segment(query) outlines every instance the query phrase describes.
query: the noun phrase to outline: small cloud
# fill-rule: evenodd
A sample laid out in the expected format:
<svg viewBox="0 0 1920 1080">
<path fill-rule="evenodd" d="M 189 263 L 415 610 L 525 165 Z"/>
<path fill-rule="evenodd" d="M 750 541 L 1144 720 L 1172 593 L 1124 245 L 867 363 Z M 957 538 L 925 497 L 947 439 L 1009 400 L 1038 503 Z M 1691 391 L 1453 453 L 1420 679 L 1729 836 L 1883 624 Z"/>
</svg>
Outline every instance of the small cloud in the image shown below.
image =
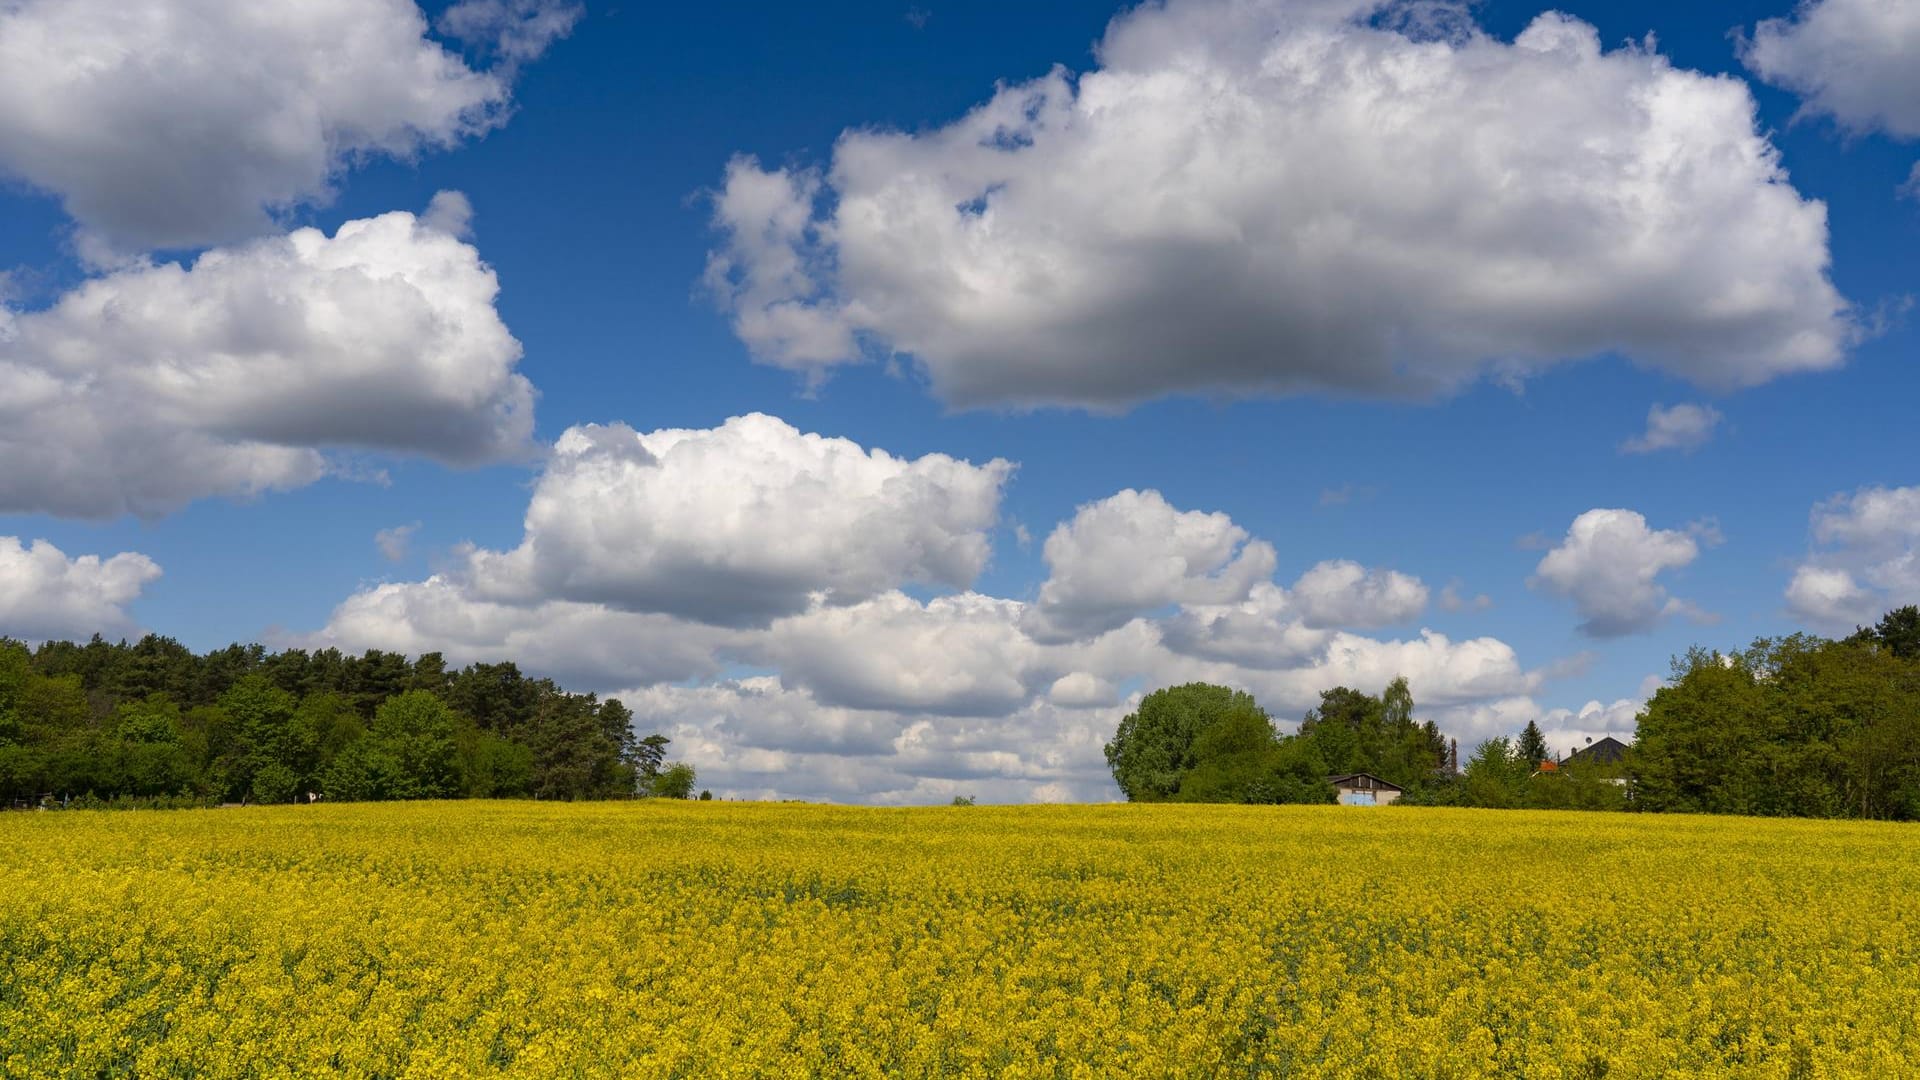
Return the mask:
<svg viewBox="0 0 1920 1080">
<path fill-rule="evenodd" d="M 1683 618 L 1694 624 L 1703 626 L 1716 625 L 1721 621 L 1721 616 L 1717 613 L 1706 611 L 1694 602 L 1677 597 L 1669 599 L 1662 611 L 1662 616 Z"/>
<path fill-rule="evenodd" d="M 1685 527 L 1685 531 L 1706 547 L 1715 547 L 1722 545 L 1725 541 L 1724 534 L 1716 517 L 1706 516 L 1689 523 Z"/>
<path fill-rule="evenodd" d="M 1912 168 L 1908 179 L 1896 189 L 1900 195 L 1909 198 L 1920 200 L 1920 162 L 1916 162 Z"/>
<path fill-rule="evenodd" d="M 421 219 L 421 225 L 459 239 L 470 239 L 473 208 L 468 198 L 461 192 L 454 190 L 441 190 L 434 195 Z"/>
<path fill-rule="evenodd" d="M 386 559 L 393 562 L 400 562 L 407 558 L 413 536 L 421 526 L 420 521 L 410 523 L 380 530 L 374 535 L 374 542 Z"/>
<path fill-rule="evenodd" d="M 1490 609 L 1493 605 L 1491 597 L 1483 593 L 1467 596 L 1465 584 L 1460 579 L 1456 578 L 1448 582 L 1441 591 L 1438 602 L 1439 607 L 1446 612 L 1482 611 Z"/>
<path fill-rule="evenodd" d="M 1416 577 L 1384 568 L 1370 569 L 1350 560 L 1328 560 L 1315 565 L 1298 579 L 1291 590 L 1291 598 L 1301 612 L 1305 626 L 1316 629 L 1381 627 L 1412 620 L 1426 607 L 1429 589 Z"/>
<path fill-rule="evenodd" d="M 1032 542 L 1032 534 L 1025 524 L 1017 521 L 1013 524 L 1013 532 L 1017 543 L 1022 550 L 1030 549 Z"/>
<path fill-rule="evenodd" d="M 1319 505 L 1323 507 L 1346 505 L 1355 501 L 1361 501 L 1371 498 L 1375 492 L 1372 488 L 1357 486 L 1351 483 L 1346 483 L 1337 488 L 1324 489 L 1319 496 Z"/>
<path fill-rule="evenodd" d="M 1541 672 L 1543 679 L 1551 681 L 1584 677 L 1589 673 L 1599 658 L 1599 654 L 1592 650 L 1585 650 L 1556 660 L 1547 665 Z"/>
<path fill-rule="evenodd" d="M 390 472 L 365 456 L 341 454 L 331 457 L 325 463 L 325 476 L 348 483 L 369 484 L 384 488 L 392 486 Z"/>
<path fill-rule="evenodd" d="M 1883 298 L 1860 321 L 1855 333 L 1854 344 L 1861 344 L 1882 338 L 1904 327 L 1916 303 L 1914 294 L 1899 294 Z M 1916 172 L 1920 174 L 1920 164 L 1916 164 Z M 1920 189 L 1916 189 L 1916 198 L 1920 198 Z"/>
<path fill-rule="evenodd" d="M 1526 551 L 1539 551 L 1551 549 L 1555 546 L 1556 541 L 1543 531 L 1535 531 L 1516 538 L 1515 543 L 1516 549 Z"/>
<path fill-rule="evenodd" d="M 1620 449 L 1621 453 L 1642 454 L 1671 449 L 1689 452 L 1706 443 L 1723 418 L 1721 413 L 1710 406 L 1683 404 L 1667 407 L 1655 403 L 1648 411 L 1646 432 L 1622 442 Z"/>
<path fill-rule="evenodd" d="M 918 6 L 913 6 L 905 13 L 904 20 L 916 30 L 923 30 L 932 17 L 932 11 Z"/>
<path fill-rule="evenodd" d="M 444 11 L 436 24 L 438 31 L 476 49 L 493 53 L 509 68 L 537 59 L 556 41 L 569 35 L 585 12 L 583 5 L 566 0 L 462 0 Z"/>
</svg>

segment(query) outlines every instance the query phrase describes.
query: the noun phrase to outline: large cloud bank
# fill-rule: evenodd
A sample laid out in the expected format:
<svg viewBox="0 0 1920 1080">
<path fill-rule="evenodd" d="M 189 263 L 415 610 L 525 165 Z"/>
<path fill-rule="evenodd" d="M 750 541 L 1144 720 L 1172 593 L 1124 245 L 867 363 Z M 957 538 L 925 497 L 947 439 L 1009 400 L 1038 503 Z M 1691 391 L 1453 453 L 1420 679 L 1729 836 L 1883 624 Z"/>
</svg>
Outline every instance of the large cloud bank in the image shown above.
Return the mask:
<svg viewBox="0 0 1920 1080">
<path fill-rule="evenodd" d="M 0 172 L 57 195 L 91 237 L 118 251 L 197 247 L 270 231 L 273 214 L 328 198 L 337 173 L 371 154 L 407 157 L 485 132 L 509 114 L 511 63 L 480 71 L 429 37 L 427 21 L 413 0 L 302 0 L 298 3 L 261 3 L 254 0 L 13 0 L 0 6 Z M 470 38 L 492 35 L 489 47 L 508 61 L 528 60 L 573 24 L 577 4 L 467 1 L 447 13 L 449 33 Z"/>
<path fill-rule="evenodd" d="M 1335 683 L 1377 690 L 1404 673 L 1427 714 L 1465 741 L 1502 731 L 1513 716 L 1539 714 L 1530 697 L 1542 680 L 1497 638 L 1454 639 L 1430 630 L 1379 638 L 1359 631 L 1415 619 L 1427 603 L 1426 584 L 1402 572 L 1336 560 L 1304 569 L 1291 587 L 1277 582 L 1274 549 L 1223 515 L 1175 507 L 1156 491 L 1124 491 L 1081 507 L 1054 530 L 1044 550 L 1050 572 L 1032 601 L 977 592 L 1010 466 L 933 455 L 906 459 L 754 414 L 707 429 L 636 432 L 618 424 L 570 429 L 531 494 L 522 543 L 506 551 L 466 548 L 433 578 L 376 585 L 349 597 L 305 644 L 445 653 L 452 662 L 513 659 L 577 685 L 621 693 L 645 728 L 664 730 L 718 793 L 916 802 L 967 792 L 993 799 L 1112 797 L 1101 747 L 1141 689 L 1199 679 L 1248 687 L 1282 719 L 1297 716 Z"/>
<path fill-rule="evenodd" d="M 1546 13 L 1510 43 L 1482 33 L 1455 4 L 1174 0 L 1125 12 L 1108 29 L 1095 71 L 1008 84 L 962 119 L 918 133 L 848 130 L 822 173 L 734 159 L 713 204 L 720 235 L 707 275 L 756 358 L 819 378 L 834 366 L 894 352 L 910 354 L 940 397 L 958 406 L 1067 404 L 1105 409 L 1176 392 L 1431 395 L 1490 372 L 1514 378 L 1563 360 L 1611 352 L 1709 387 L 1734 387 L 1839 364 L 1853 331 L 1848 306 L 1830 283 L 1825 207 L 1792 188 L 1742 81 L 1677 69 L 1648 45 L 1603 50 L 1593 26 Z"/>
<path fill-rule="evenodd" d="M 191 264 L 141 263 L 89 280 L 45 309 L 0 318 L 0 510 L 94 517 L 164 513 L 198 497 L 243 496 L 308 484 L 329 472 L 328 447 L 417 455 L 457 465 L 530 456 L 533 389 L 515 369 L 522 350 L 493 307 L 499 283 L 476 249 L 451 230 L 464 225 L 465 200 L 448 192 L 424 219 L 402 212 L 346 223 L 331 237 L 311 228 L 206 252 Z"/>
</svg>

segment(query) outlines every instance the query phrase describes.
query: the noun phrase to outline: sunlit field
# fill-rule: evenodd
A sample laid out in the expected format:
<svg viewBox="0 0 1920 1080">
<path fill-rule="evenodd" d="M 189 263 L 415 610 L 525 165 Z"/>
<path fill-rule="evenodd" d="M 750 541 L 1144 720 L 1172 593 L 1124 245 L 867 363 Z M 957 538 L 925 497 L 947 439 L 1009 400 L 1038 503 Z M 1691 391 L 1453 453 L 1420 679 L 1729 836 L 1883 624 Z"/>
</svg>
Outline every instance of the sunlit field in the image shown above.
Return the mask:
<svg viewBox="0 0 1920 1080">
<path fill-rule="evenodd" d="M 623 804 L 472 803 L 0 815 L 0 1072 L 9 1077 L 836 1076 L 1899 1076 L 1920 1057 L 1920 830 L 1883 824 L 1405 809 L 1146 806 L 880 809 L 655 801 Z"/>
</svg>

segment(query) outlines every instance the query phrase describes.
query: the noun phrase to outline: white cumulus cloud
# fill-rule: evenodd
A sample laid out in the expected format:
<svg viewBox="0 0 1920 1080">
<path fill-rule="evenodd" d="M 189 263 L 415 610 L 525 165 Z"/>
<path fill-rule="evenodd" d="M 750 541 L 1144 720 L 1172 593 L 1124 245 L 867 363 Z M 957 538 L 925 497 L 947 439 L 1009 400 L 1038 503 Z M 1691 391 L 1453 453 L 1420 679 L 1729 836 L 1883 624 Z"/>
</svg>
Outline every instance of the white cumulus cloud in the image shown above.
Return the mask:
<svg viewBox="0 0 1920 1080">
<path fill-rule="evenodd" d="M 1407 622 L 1425 611 L 1429 588 L 1417 578 L 1394 570 L 1365 567 L 1350 560 L 1328 560 L 1314 566 L 1297 580 L 1291 592 L 1309 627 L 1372 629 Z"/>
<path fill-rule="evenodd" d="M 1020 629 L 1021 603 L 970 593 L 939 597 L 923 603 L 896 591 L 856 605 L 818 607 L 808 613 L 776 622 L 762 638 L 742 650 L 749 659 L 778 668 L 787 683 L 805 687 L 821 702 L 849 707 L 960 715 L 1003 715 L 1018 708 L 1034 693 L 1040 649 Z"/>
<path fill-rule="evenodd" d="M 561 435 L 527 507 L 523 544 L 509 552 L 473 551 L 470 569 L 478 595 L 515 602 L 535 597 L 593 601 L 631 611 L 667 613 L 710 623 L 759 623 L 806 610 L 815 592 L 839 604 L 858 602 L 907 582 L 964 588 L 981 572 L 991 551 L 987 531 L 997 522 L 1000 494 L 1013 466 L 1000 459 L 979 466 L 938 453 L 908 460 L 843 439 L 803 433 L 776 417 L 750 413 L 709 429 L 667 429 L 641 434 L 624 425 L 581 425 Z"/>
<path fill-rule="evenodd" d="M 1166 648 L 1180 655 L 1258 670 L 1293 668 L 1323 652 L 1333 637 L 1329 630 L 1308 626 L 1286 590 L 1270 582 L 1257 585 L 1244 600 L 1225 604 L 1189 604 L 1158 624 L 1159 638 Z"/>
<path fill-rule="evenodd" d="M 1056 705 L 1072 708 L 1086 708 L 1110 706 L 1117 703 L 1119 694 L 1111 681 L 1083 672 L 1071 672 L 1056 679 L 1050 686 L 1047 693 L 1047 700 Z"/>
<path fill-rule="evenodd" d="M 1858 132 L 1878 130 L 1906 138 L 1920 137 L 1920 40 L 1920 6 L 1906 0 L 1802 0 L 1792 17 L 1763 20 L 1742 44 L 1742 60 L 1760 79 L 1801 95 L 1807 113 L 1829 116 L 1847 130 Z"/>
<path fill-rule="evenodd" d="M 260 3 L 253 0 L 13 0 L 0 6 L 0 172 L 57 195 L 90 236 L 119 251 L 198 247 L 270 231 L 274 215 L 303 204 L 324 203 L 338 174 L 371 154 L 405 158 L 485 132 L 505 119 L 511 102 L 507 71 L 475 70 L 428 36 L 426 19 L 412 0 L 302 0 L 298 3 Z M 542 33 L 565 31 L 546 21 Z"/>
<path fill-rule="evenodd" d="M 1527 722 L 1540 716 L 1541 708 L 1531 696 L 1515 694 L 1434 710 L 1423 710 L 1423 719 L 1433 719 L 1445 736 L 1457 742 L 1460 762 L 1464 765 L 1473 749 L 1485 740 L 1498 737 L 1514 738 L 1524 728 Z"/>
<path fill-rule="evenodd" d="M 1647 45 L 1603 50 L 1595 28 L 1563 14 L 1543 14 L 1510 43 L 1477 30 L 1461 5 L 1176 0 L 1130 9 L 1109 26 L 1095 70 L 1007 84 L 962 119 L 916 133 L 857 128 L 842 134 L 825 169 L 766 168 L 746 157 L 731 162 L 714 206 L 720 235 L 707 277 L 758 359 L 818 376 L 833 365 L 901 352 L 915 359 L 938 396 L 957 406 L 1075 405 L 1107 410 L 1172 392 L 1337 393 L 1400 397 L 1441 393 L 1490 372 L 1511 378 L 1566 360 L 1612 352 L 1703 385 L 1730 388 L 1839 364 L 1854 331 L 1851 309 L 1830 283 L 1825 206 L 1792 188 L 1742 81 L 1678 69 Z"/>
<path fill-rule="evenodd" d="M 1798 617 L 1827 631 L 1842 632 L 1876 621 L 1887 609 L 1920 602 L 1920 486 L 1899 488 L 1871 487 L 1836 496 L 1816 506 L 1810 516 L 1815 550 L 1796 570 L 1785 593 L 1790 611 Z"/>
<path fill-rule="evenodd" d="M 1785 593 L 1789 608 L 1795 615 L 1811 623 L 1836 630 L 1869 622 L 1882 606 L 1877 596 L 1858 582 L 1852 572 L 1844 568 L 1803 565 L 1796 569 Z"/>
<path fill-rule="evenodd" d="M 1534 588 L 1570 599 L 1583 621 L 1581 631 L 1595 637 L 1614 637 L 1647 631 L 1669 615 L 1707 618 L 1688 602 L 1672 597 L 1657 579 L 1661 573 L 1690 565 L 1699 554 L 1699 543 L 1685 531 L 1650 529 L 1643 515 L 1627 509 L 1593 509 L 1576 517 L 1562 542 L 1542 559 L 1529 583 Z"/>
<path fill-rule="evenodd" d="M 529 457 L 534 391 L 515 369 L 522 350 L 494 309 L 498 280 L 473 246 L 402 211 L 343 224 L 331 238 L 315 228 L 205 252 L 190 264 L 142 263 L 86 281 L 46 309 L 14 314 L 0 343 L 0 510 L 101 518 L 127 513 L 154 516 L 206 495 L 244 496 L 309 484 L 328 472 L 327 447 L 411 454 L 458 465 Z"/>
<path fill-rule="evenodd" d="M 1417 701 L 1428 707 L 1453 706 L 1527 692 L 1537 684 L 1538 678 L 1523 668 L 1510 644 L 1492 637 L 1456 640 L 1432 630 L 1422 630 L 1416 638 L 1385 640 L 1344 632 L 1335 634 L 1324 653 L 1307 665 L 1250 682 L 1266 689 L 1261 700 L 1273 702 L 1272 707 L 1295 713 L 1316 703 L 1320 691 L 1334 685 L 1346 685 L 1377 693 L 1398 676 L 1406 676 Z"/>
<path fill-rule="evenodd" d="M 1555 708 L 1541 714 L 1538 721 L 1552 750 L 1563 755 L 1575 752 L 1588 744 L 1610 736 L 1630 745 L 1635 739 L 1638 716 L 1651 698 L 1665 683 L 1660 676 L 1650 674 L 1644 678 L 1634 694 L 1608 703 L 1590 700 L 1577 709 Z"/>
<path fill-rule="evenodd" d="M 1073 519 L 1054 528 L 1042 550 L 1050 575 L 1040 588 L 1033 629 L 1046 637 L 1079 636 L 1120 626 L 1139 613 L 1174 604 L 1229 604 L 1244 599 L 1255 585 L 1272 577 L 1278 559 L 1271 544 L 1253 539 L 1226 514 L 1177 510 L 1157 491 L 1126 490 L 1079 508 Z"/>
<path fill-rule="evenodd" d="M 696 766 L 702 785 L 735 797 L 820 799 L 845 802 L 912 803 L 942 802 L 966 794 L 984 802 L 1089 801 L 1119 798 L 1100 751 L 1126 707 L 1084 708 L 1037 701 L 1000 717 L 928 718 L 881 710 L 859 710 L 823 704 L 805 690 L 786 686 L 776 677 L 758 676 L 693 687 L 654 686 L 621 693 L 642 730 L 659 730 L 673 738 L 673 752 Z"/>
<path fill-rule="evenodd" d="M 476 597 L 466 583 L 437 574 L 420 582 L 384 583 L 353 594 L 334 609 L 325 627 L 315 633 L 287 637 L 281 644 L 311 648 L 336 647 L 352 652 L 376 649 L 413 655 L 438 650 L 454 665 L 512 661 L 533 672 L 558 678 L 571 687 L 599 689 L 710 677 L 718 673 L 732 632 L 662 615 L 625 612 L 600 604 L 550 600 L 525 604 L 504 604 Z"/>
<path fill-rule="evenodd" d="M 16 537 L 0 537 L 0 635 L 32 643 L 52 639 L 84 640 L 97 632 L 109 638 L 128 636 L 138 631 L 125 606 L 138 598 L 147 585 L 162 575 L 161 568 L 145 555 L 126 551 L 105 559 L 95 555 L 69 557 L 48 541 L 34 540 L 29 546 Z"/>
</svg>

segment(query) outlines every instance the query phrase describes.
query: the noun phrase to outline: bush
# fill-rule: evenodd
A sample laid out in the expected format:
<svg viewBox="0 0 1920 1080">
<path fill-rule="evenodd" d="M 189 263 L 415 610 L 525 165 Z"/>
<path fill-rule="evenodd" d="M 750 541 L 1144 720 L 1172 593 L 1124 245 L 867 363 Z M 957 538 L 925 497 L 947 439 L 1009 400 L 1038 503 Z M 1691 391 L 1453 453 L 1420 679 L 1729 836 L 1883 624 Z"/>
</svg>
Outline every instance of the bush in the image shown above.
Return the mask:
<svg viewBox="0 0 1920 1080">
<path fill-rule="evenodd" d="M 687 799 L 692 797 L 696 776 L 695 769 L 690 764 L 676 762 L 670 765 L 661 772 L 652 782 L 649 794 L 659 798 Z"/>
</svg>

